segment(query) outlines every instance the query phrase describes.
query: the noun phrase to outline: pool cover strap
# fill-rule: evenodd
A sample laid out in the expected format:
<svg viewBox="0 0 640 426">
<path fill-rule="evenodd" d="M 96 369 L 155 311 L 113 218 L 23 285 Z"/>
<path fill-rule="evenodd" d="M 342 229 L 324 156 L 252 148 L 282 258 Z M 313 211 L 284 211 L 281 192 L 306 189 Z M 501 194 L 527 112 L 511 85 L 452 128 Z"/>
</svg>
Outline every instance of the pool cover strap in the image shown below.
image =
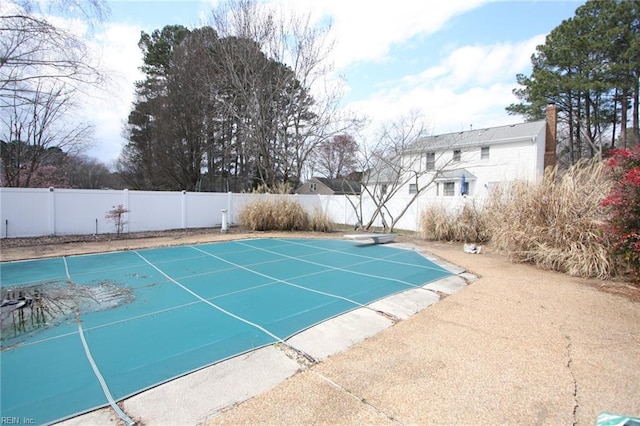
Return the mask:
<svg viewBox="0 0 640 426">
<path fill-rule="evenodd" d="M 80 320 L 76 318 L 79 336 L 81 340 L 88 360 L 95 375 L 98 380 L 107 400 L 109 404 L 119 417 L 129 426 L 135 425 L 135 422 L 121 410 L 112 396 L 110 391 L 91 354 L 90 350 L 86 341 Z"/>
</svg>

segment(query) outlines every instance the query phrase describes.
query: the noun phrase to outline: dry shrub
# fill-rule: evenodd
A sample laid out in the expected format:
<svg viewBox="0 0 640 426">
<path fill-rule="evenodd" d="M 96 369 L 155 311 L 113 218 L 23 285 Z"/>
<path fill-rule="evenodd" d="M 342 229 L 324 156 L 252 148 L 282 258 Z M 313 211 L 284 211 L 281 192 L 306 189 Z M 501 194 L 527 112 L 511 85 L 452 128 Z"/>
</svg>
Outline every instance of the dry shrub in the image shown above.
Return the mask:
<svg viewBox="0 0 640 426">
<path fill-rule="evenodd" d="M 451 231 L 451 220 L 445 207 L 440 205 L 425 208 L 421 213 L 420 218 L 420 227 L 421 237 L 428 240 L 441 240 L 450 241 L 453 233 Z"/>
<path fill-rule="evenodd" d="M 490 237 L 490 233 L 486 210 L 482 207 L 477 205 L 474 199 L 464 204 L 462 208 L 457 212 L 448 212 L 444 206 L 440 205 L 429 207 L 422 212 L 420 219 L 421 234 L 423 238 L 428 239 L 451 241 L 458 241 L 470 243 L 480 243 L 488 241 Z"/>
<path fill-rule="evenodd" d="M 333 232 L 335 229 L 335 225 L 331 219 L 324 213 L 320 210 L 316 209 L 310 217 L 310 230 L 316 232 Z"/>
<path fill-rule="evenodd" d="M 309 230 L 325 232 L 329 232 L 333 230 L 333 223 L 324 215 L 320 212 L 316 212 L 311 216 L 298 201 L 278 197 L 274 199 L 264 199 L 252 202 L 244 206 L 239 212 L 239 218 L 240 224 L 254 231 L 266 231 L 270 230 L 285 231 L 305 231 Z"/>
<path fill-rule="evenodd" d="M 243 206 L 238 213 L 240 224 L 254 231 L 262 231 L 274 229 L 275 225 L 275 221 L 273 215 L 273 209 L 272 202 L 267 200 L 258 200 Z"/>
<path fill-rule="evenodd" d="M 490 222 L 487 211 L 483 205 L 478 205 L 476 201 L 472 200 L 471 202 L 464 205 L 457 218 L 456 235 L 456 240 L 471 243 L 483 243 L 489 241 L 491 237 Z"/>
<path fill-rule="evenodd" d="M 303 231 L 308 229 L 309 223 L 309 215 L 299 202 L 282 198 L 273 203 L 275 210 L 274 214 L 277 230 L 283 230 Z"/>
<path fill-rule="evenodd" d="M 605 195 L 609 193 L 610 183 L 605 174 L 601 162 L 591 161 L 577 164 L 561 174 L 555 169 L 548 169 L 540 183 L 516 182 L 506 189 L 495 190 L 487 208 L 492 222 L 492 245 L 504 253 L 513 261 L 533 263 L 541 268 L 565 272 L 573 276 L 606 278 L 610 276 L 615 268 L 615 263 L 609 255 L 609 240 L 603 231 L 606 215 L 600 204 Z"/>
<path fill-rule="evenodd" d="M 251 189 L 248 193 L 257 194 L 276 194 L 280 195 L 291 194 L 293 189 L 292 184 L 284 182 L 279 182 L 273 186 L 269 186 L 264 183 L 259 183 L 256 187 Z"/>
</svg>

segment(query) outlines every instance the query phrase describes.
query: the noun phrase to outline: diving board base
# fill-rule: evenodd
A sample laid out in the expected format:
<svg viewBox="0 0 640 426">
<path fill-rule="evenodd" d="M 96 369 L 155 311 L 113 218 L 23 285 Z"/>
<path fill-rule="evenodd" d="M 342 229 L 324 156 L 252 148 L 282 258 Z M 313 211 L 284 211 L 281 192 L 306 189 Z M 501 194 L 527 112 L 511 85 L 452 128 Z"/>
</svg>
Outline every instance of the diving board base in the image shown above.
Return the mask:
<svg viewBox="0 0 640 426">
<path fill-rule="evenodd" d="M 365 233 L 360 234 L 347 234 L 343 236 L 348 239 L 359 240 L 372 239 L 375 244 L 380 244 L 387 243 L 395 241 L 397 234 L 381 234 Z"/>
</svg>

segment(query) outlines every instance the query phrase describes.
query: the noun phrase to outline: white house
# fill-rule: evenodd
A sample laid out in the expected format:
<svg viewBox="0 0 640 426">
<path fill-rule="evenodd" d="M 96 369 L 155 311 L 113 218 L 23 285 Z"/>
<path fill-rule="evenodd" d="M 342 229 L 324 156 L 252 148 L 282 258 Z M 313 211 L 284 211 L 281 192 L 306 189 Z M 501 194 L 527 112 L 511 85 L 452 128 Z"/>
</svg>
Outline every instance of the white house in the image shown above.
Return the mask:
<svg viewBox="0 0 640 426">
<path fill-rule="evenodd" d="M 516 180 L 533 181 L 541 179 L 546 168 L 556 164 L 557 111 L 555 105 L 548 105 L 545 120 L 430 136 L 419 139 L 410 144 L 393 157 L 380 159 L 378 165 L 364 174 L 363 185 L 364 191 L 356 207 L 360 211 L 357 218 L 350 217 L 346 220 L 360 221 L 365 224 L 372 220 L 375 227 L 387 225 L 401 229 L 420 229 L 419 219 L 424 209 L 436 205 L 455 210 L 474 199 L 483 199 L 493 186 L 507 186 Z"/>
<path fill-rule="evenodd" d="M 516 180 L 535 181 L 542 177 L 546 167 L 556 165 L 556 128 L 557 116 L 555 104 L 547 107 L 547 118 L 543 120 L 425 137 L 414 142 L 402 154 L 403 167 L 399 168 L 405 176 L 398 180 L 401 186 L 395 194 L 401 197 L 409 197 L 421 190 L 420 197 L 451 197 L 465 195 L 480 197 L 486 195 L 489 189 L 496 185 L 507 184 Z M 381 190 L 386 190 L 383 183 Z"/>
</svg>

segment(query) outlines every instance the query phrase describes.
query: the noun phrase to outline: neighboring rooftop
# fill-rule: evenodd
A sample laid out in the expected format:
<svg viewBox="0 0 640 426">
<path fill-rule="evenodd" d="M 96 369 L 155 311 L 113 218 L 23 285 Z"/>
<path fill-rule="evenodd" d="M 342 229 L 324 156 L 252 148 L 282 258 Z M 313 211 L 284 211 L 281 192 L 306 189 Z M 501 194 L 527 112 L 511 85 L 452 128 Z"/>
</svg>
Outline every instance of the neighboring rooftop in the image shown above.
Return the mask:
<svg viewBox="0 0 640 426">
<path fill-rule="evenodd" d="M 336 194 L 361 194 L 361 186 L 360 182 L 344 179 L 346 178 L 336 178 L 332 179 L 319 177 L 315 177 L 316 180 L 322 183 L 332 190 Z"/>
<path fill-rule="evenodd" d="M 425 137 L 414 142 L 408 149 L 409 152 L 430 150 L 445 149 L 453 147 L 460 148 L 486 145 L 512 141 L 514 140 L 532 138 L 540 134 L 545 127 L 546 121 L 544 120 L 535 121 L 489 128 L 471 130 L 431 136 Z"/>
</svg>

